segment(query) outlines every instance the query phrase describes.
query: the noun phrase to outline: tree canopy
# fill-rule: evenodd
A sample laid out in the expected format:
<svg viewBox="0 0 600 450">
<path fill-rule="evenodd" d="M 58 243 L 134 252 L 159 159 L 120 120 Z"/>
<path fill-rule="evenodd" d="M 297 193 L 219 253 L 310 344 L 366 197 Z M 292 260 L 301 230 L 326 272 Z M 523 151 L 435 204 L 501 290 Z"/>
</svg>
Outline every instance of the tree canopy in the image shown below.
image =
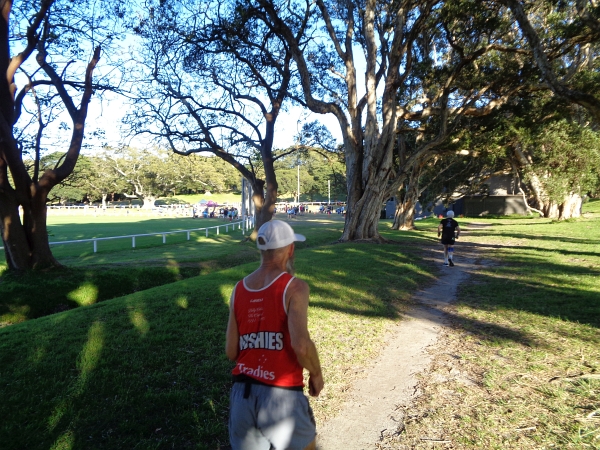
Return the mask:
<svg viewBox="0 0 600 450">
<path fill-rule="evenodd" d="M 308 0 L 292 2 L 278 0 L 220 1 L 151 0 L 143 3 L 57 0 L 17 1 L 0 0 L 0 63 L 5 74 L 0 85 L 0 227 L 10 268 L 57 266 L 47 243 L 44 208 L 50 192 L 73 172 L 80 157 L 89 103 L 103 91 L 122 86 L 123 52 L 111 51 L 111 44 L 128 32 L 134 65 L 127 65 L 128 97 L 134 106 L 125 120 L 133 135 L 144 134 L 156 137 L 157 147 L 182 155 L 209 152 L 236 169 L 253 186 L 258 225 L 270 219 L 280 189 L 293 193 L 291 166 L 300 162 L 306 170 L 306 193 L 323 191 L 325 180 L 334 180 L 335 190 L 343 181 L 349 208 L 341 240 L 379 240 L 378 223 L 382 202 L 399 191 L 409 207 L 426 187 L 468 185 L 499 166 L 517 176 L 529 202 L 544 215 L 567 217 L 573 200 L 597 191 L 596 147 L 600 113 L 598 44 L 600 37 L 600 9 L 594 0 L 429 0 L 367 1 Z M 315 126 L 299 127 L 295 145 L 282 151 L 276 147 L 275 125 L 290 107 L 335 117 L 343 140 L 341 150 Z M 81 166 L 82 172 L 95 170 L 106 175 L 87 190 L 101 195 L 130 177 L 122 166 L 119 178 L 92 158 Z M 176 184 L 193 190 L 196 182 L 221 187 L 223 179 L 180 176 Z M 156 178 L 177 178 L 181 163 L 170 159 L 170 165 L 154 171 Z M 170 157 L 162 155 L 155 162 L 156 167 Z M 344 175 L 340 173 L 339 157 L 343 157 Z M 173 189 L 166 184 L 155 192 Z M 113 162 L 122 157 L 112 153 Z"/>
</svg>

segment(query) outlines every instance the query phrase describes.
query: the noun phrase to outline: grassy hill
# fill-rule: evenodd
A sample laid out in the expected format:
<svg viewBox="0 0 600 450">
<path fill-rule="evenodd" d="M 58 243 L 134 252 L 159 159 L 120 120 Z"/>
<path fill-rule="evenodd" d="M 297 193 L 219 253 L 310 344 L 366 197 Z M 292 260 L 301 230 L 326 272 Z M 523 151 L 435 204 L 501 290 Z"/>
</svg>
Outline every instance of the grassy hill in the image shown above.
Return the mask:
<svg viewBox="0 0 600 450">
<path fill-rule="evenodd" d="M 0 442 L 3 449 L 215 448 L 228 443 L 226 426 L 230 365 L 223 352 L 229 294 L 235 282 L 257 266 L 257 253 L 249 242 L 221 240 L 208 252 L 197 242 L 144 250 L 133 257 L 119 251 L 91 257 L 76 270 L 95 272 L 109 271 L 111 257 L 120 263 L 112 269 L 127 273 L 146 265 L 171 271 L 173 277 L 165 285 L 141 289 L 129 295 L 96 303 L 0 328 Z M 442 430 L 444 439 L 462 448 L 592 448 L 600 446 L 597 417 L 600 400 L 600 321 L 600 202 L 587 203 L 585 219 L 560 223 L 542 219 L 460 219 L 464 232 L 456 252 L 460 261 L 460 245 L 481 249 L 480 257 L 496 262 L 481 268 L 470 283 L 460 288 L 460 299 L 453 313 L 455 332 L 467 336 L 460 357 L 471 372 L 475 385 L 451 387 L 460 393 L 460 401 L 448 401 L 439 393 L 424 391 L 429 411 L 408 422 L 398 444 L 417 442 L 433 429 Z M 414 232 L 392 232 L 388 220 L 381 223 L 382 234 L 395 241 L 387 245 L 333 244 L 342 227 L 341 219 L 316 220 L 308 218 L 294 222 L 295 229 L 309 238 L 297 249 L 296 271 L 311 286 L 310 329 L 321 354 L 327 389 L 313 405 L 319 424 L 336 413 L 353 379 L 360 375 L 363 366 L 379 351 L 387 327 L 399 320 L 410 305 L 410 292 L 431 281 L 440 268 L 441 252 L 435 238 L 436 219 L 421 220 Z M 27 281 L 36 288 L 21 303 L 7 306 L 8 310 L 27 306 L 32 297 L 44 299 L 60 287 L 62 274 L 56 271 Z M 190 263 L 190 250 L 198 254 L 199 273 L 177 281 L 179 272 Z M 0 297 L 5 304 L 11 286 L 21 289 L 13 278 L 3 276 Z M 109 279 L 88 279 L 75 289 L 102 289 Z M 439 261 L 431 262 L 422 251 L 427 248 L 436 249 Z M 563 381 L 549 385 L 547 381 L 558 375 Z M 469 225 L 473 220 L 487 227 Z M 511 430 L 527 427 L 526 433 Z"/>
</svg>

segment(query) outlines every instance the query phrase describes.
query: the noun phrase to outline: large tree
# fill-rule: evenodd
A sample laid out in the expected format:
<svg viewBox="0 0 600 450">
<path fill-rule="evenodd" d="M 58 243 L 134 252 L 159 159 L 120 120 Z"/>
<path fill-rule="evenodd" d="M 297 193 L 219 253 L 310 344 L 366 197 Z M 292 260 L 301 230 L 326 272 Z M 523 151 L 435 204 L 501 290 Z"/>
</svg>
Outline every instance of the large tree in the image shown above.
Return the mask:
<svg viewBox="0 0 600 450">
<path fill-rule="evenodd" d="M 349 212 L 341 240 L 382 240 L 377 229 L 382 202 L 403 184 L 414 166 L 433 157 L 465 116 L 487 114 L 504 103 L 520 90 L 530 88 L 532 66 L 526 62 L 530 51 L 516 46 L 509 19 L 501 7 L 465 0 L 443 1 L 430 0 L 368 1 L 319 1 L 291 2 L 256 0 L 254 9 L 247 7 L 281 37 L 290 48 L 300 76 L 302 92 L 293 94 L 294 99 L 316 113 L 333 114 L 339 123 L 345 149 Z M 418 135 L 418 146 L 406 153 L 397 138 L 408 130 Z"/>
<path fill-rule="evenodd" d="M 21 270 L 59 266 L 50 250 L 46 225 L 46 200 L 51 189 L 71 174 L 77 162 L 82 145 L 89 103 L 96 87 L 92 77 L 100 59 L 101 47 L 115 36 L 114 19 L 109 22 L 109 16 L 123 16 L 122 3 L 56 0 L 20 1 L 0 0 L 0 68 L 3 75 L 0 79 L 0 231 L 9 268 Z M 52 168 L 41 169 L 41 158 L 50 125 L 55 119 L 64 145 L 63 158 Z M 29 172 L 24 159 L 27 153 L 32 154 L 33 168 Z M 22 139 L 29 127 L 36 127 L 32 139 Z M 64 113 L 56 112 L 62 108 Z"/>
<path fill-rule="evenodd" d="M 495 153 L 499 164 L 504 163 L 504 168 L 512 172 L 523 195 L 530 209 L 545 217 L 559 219 L 566 219 L 579 216 L 583 197 L 588 194 L 597 192 L 600 187 L 600 158 L 599 143 L 600 136 L 594 127 L 589 126 L 590 118 L 582 107 L 575 105 L 571 106 L 546 95 L 523 100 L 513 108 L 506 109 L 486 125 L 490 131 L 482 144 L 483 150 Z"/>
<path fill-rule="evenodd" d="M 545 0 L 497 0 L 508 7 L 514 18 L 526 43 L 531 49 L 533 59 L 539 70 L 542 78 L 554 94 L 570 102 L 582 106 L 588 110 L 596 123 L 600 123 L 600 97 L 597 93 L 598 69 L 597 59 L 600 40 L 600 8 L 596 0 L 567 0 L 563 1 Z M 580 75 L 585 72 L 596 80 L 586 80 Z"/>
<path fill-rule="evenodd" d="M 114 168 L 109 159 L 101 155 L 97 155 L 90 157 L 84 157 L 82 164 L 78 164 L 77 171 L 82 184 L 82 188 L 86 193 L 86 195 L 91 202 L 100 200 L 102 209 L 106 209 L 109 196 L 122 193 L 126 191 L 128 187 L 124 179 Z"/>
<path fill-rule="evenodd" d="M 253 188 L 253 200 L 256 207 L 256 227 L 271 219 L 277 198 L 278 186 L 273 165 L 276 158 L 273 151 L 277 119 L 284 110 L 284 104 L 294 79 L 290 49 L 263 23 L 248 15 L 244 7 L 233 2 L 162 0 L 148 3 L 147 15 L 136 29 L 142 39 L 141 69 L 136 85 L 134 109 L 127 119 L 135 133 L 145 133 L 154 137 L 159 144 L 183 155 L 194 153 L 209 152 L 233 165 Z"/>
<path fill-rule="evenodd" d="M 183 157 L 166 150 L 158 150 L 146 151 L 129 147 L 123 147 L 118 149 L 111 150 L 104 153 L 105 163 L 119 180 L 124 189 L 124 195 L 142 200 L 144 209 L 151 209 L 158 198 L 176 194 L 183 189 L 188 187 L 194 174 L 184 166 Z"/>
</svg>

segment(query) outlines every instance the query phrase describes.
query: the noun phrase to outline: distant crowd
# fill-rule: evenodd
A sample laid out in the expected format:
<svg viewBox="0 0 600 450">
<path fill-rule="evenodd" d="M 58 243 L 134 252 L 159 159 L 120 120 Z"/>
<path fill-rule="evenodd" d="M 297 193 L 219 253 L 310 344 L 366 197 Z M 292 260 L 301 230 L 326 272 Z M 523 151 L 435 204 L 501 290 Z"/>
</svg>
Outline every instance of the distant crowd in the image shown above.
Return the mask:
<svg viewBox="0 0 600 450">
<path fill-rule="evenodd" d="M 289 204 L 285 204 L 283 207 L 275 208 L 275 213 L 282 211 L 286 214 L 289 219 L 292 219 L 299 215 L 301 216 L 307 213 L 313 213 L 306 204 L 293 205 Z M 321 204 L 318 209 L 319 213 L 327 214 L 331 214 L 334 212 L 337 214 L 346 214 L 347 208 L 346 206 L 340 206 L 336 207 L 332 205 L 327 205 Z"/>
<path fill-rule="evenodd" d="M 220 207 L 218 211 L 216 206 L 212 207 L 212 209 L 206 207 L 200 212 L 201 208 L 196 205 L 194 205 L 192 209 L 192 218 L 198 218 L 201 216 L 204 218 L 220 218 L 231 221 L 238 219 L 239 215 L 238 208 L 234 207 Z"/>
</svg>

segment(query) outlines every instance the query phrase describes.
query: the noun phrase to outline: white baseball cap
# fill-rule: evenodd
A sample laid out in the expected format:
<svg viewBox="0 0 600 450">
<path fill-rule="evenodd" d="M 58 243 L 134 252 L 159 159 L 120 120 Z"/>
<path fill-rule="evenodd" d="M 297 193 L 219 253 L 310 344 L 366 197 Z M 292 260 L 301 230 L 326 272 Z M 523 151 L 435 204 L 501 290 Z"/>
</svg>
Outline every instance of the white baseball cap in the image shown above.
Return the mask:
<svg viewBox="0 0 600 450">
<path fill-rule="evenodd" d="M 446 216 L 449 218 L 453 218 L 455 214 L 454 211 L 450 210 L 448 210 Z"/>
<path fill-rule="evenodd" d="M 289 224 L 280 220 L 272 220 L 263 224 L 258 231 L 257 240 L 257 247 L 261 250 L 267 250 L 285 247 L 296 241 L 304 241 L 306 240 L 305 236 L 295 233 Z"/>
</svg>

